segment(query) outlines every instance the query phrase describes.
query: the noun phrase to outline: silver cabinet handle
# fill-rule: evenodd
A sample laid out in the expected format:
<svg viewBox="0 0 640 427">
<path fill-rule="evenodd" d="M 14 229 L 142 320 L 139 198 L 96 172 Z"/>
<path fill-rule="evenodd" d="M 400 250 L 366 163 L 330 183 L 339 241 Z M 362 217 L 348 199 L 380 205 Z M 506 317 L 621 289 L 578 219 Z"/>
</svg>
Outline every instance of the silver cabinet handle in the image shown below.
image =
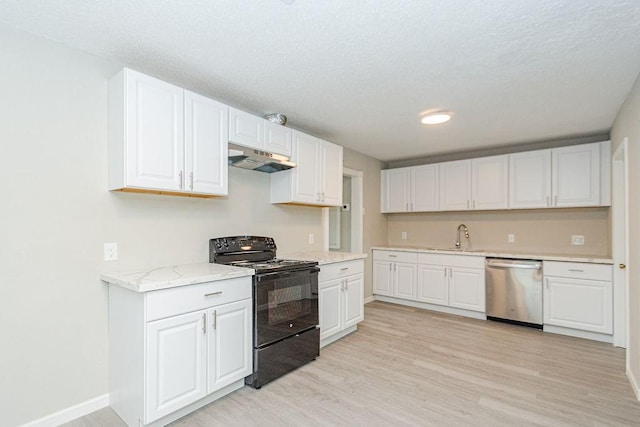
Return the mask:
<svg viewBox="0 0 640 427">
<path fill-rule="evenodd" d="M 203 334 L 206 334 L 206 328 L 207 322 L 206 317 L 206 313 L 207 312 L 203 313 L 203 325 L 202 330 L 203 328 Z"/>
<path fill-rule="evenodd" d="M 183 171 L 180 171 L 179 174 L 179 189 L 183 189 Z"/>
<path fill-rule="evenodd" d="M 397 255 L 395 255 L 389 254 L 388 257 L 391 258 L 397 258 Z"/>
<path fill-rule="evenodd" d="M 409 205 L 407 201 L 406 206 L 406 211 L 409 211 Z"/>
<path fill-rule="evenodd" d="M 557 206 L 558 202 L 558 197 L 556 194 L 554 197 L 554 206 Z"/>
<path fill-rule="evenodd" d="M 584 272 L 584 270 L 578 269 L 568 269 L 568 271 L 573 272 L 585 273 Z"/>
<path fill-rule="evenodd" d="M 212 324 L 213 330 L 216 330 L 217 326 L 217 312 L 218 311 L 214 310 L 213 315 L 213 322 Z"/>
<path fill-rule="evenodd" d="M 414 204 L 412 201 L 411 206 L 411 211 L 414 211 Z"/>
<path fill-rule="evenodd" d="M 215 296 L 218 295 L 220 295 L 224 292 L 222 291 L 217 291 L 213 292 L 204 294 L 205 297 Z"/>
<path fill-rule="evenodd" d="M 474 210 L 476 206 L 476 202 L 474 199 L 472 202 L 472 207 Z"/>
<path fill-rule="evenodd" d="M 190 172 L 190 189 L 193 190 L 193 172 Z"/>
<path fill-rule="evenodd" d="M 349 267 L 343 267 L 345 268 L 341 268 L 340 271 L 345 271 L 349 270 Z"/>
<path fill-rule="evenodd" d="M 545 286 L 548 291 L 549 288 L 549 283 L 548 285 L 549 279 L 547 279 L 549 278 L 545 279 Z"/>
<path fill-rule="evenodd" d="M 550 206 L 550 198 L 548 195 L 546 198 L 546 205 L 549 206 Z"/>
</svg>

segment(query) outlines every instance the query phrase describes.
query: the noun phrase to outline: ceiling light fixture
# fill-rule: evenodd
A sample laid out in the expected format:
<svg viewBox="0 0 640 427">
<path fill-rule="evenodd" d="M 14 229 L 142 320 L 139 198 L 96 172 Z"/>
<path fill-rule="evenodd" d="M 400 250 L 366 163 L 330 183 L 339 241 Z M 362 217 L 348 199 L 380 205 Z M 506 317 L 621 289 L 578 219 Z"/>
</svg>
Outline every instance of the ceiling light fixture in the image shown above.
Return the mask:
<svg viewBox="0 0 640 427">
<path fill-rule="evenodd" d="M 449 112 L 439 111 L 428 113 L 421 118 L 421 122 L 424 124 L 429 125 L 441 124 L 449 121 L 452 117 L 452 113 Z"/>
</svg>

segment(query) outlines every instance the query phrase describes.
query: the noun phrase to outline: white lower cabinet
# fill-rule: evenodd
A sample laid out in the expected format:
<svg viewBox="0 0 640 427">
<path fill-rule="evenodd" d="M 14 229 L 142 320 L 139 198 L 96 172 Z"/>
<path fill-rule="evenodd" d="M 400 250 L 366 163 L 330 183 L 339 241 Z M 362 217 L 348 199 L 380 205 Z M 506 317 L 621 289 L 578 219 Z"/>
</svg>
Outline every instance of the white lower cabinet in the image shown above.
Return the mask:
<svg viewBox="0 0 640 427">
<path fill-rule="evenodd" d="M 553 326 L 609 335 L 613 333 L 613 308 L 612 265 L 545 261 L 543 265 L 544 273 L 543 306 L 544 318 L 544 327 Z"/>
<path fill-rule="evenodd" d="M 373 292 L 374 294 L 412 300 L 416 300 L 417 257 L 417 253 L 398 251 L 374 250 L 373 253 Z"/>
<path fill-rule="evenodd" d="M 364 319 L 364 262 L 359 260 L 322 265 L 319 275 L 319 313 L 321 346 L 326 345 L 357 329 L 357 324 Z"/>
<path fill-rule="evenodd" d="M 141 293 L 130 291 L 111 284 L 109 291 L 109 361 L 110 405 L 128 425 L 164 425 L 244 385 L 244 377 L 252 373 L 252 290 L 251 277 L 239 278 Z"/>
<path fill-rule="evenodd" d="M 485 300 L 484 257 L 457 255 L 448 255 L 421 253 L 418 257 L 417 301 L 446 306 L 467 310 L 481 312 L 485 312 Z"/>
</svg>

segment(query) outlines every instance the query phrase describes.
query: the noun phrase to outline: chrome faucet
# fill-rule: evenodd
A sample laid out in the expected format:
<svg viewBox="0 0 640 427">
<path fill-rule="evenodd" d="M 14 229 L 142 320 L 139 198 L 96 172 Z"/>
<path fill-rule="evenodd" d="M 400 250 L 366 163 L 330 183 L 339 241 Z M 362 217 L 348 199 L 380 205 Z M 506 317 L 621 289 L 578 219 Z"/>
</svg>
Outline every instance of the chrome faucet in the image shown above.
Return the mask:
<svg viewBox="0 0 640 427">
<path fill-rule="evenodd" d="M 460 224 L 457 228 L 457 240 L 454 241 L 455 247 L 455 249 L 461 249 L 461 244 L 460 240 L 461 240 L 460 234 L 463 229 L 465 238 L 469 239 L 469 232 L 467 226 L 464 224 Z"/>
</svg>

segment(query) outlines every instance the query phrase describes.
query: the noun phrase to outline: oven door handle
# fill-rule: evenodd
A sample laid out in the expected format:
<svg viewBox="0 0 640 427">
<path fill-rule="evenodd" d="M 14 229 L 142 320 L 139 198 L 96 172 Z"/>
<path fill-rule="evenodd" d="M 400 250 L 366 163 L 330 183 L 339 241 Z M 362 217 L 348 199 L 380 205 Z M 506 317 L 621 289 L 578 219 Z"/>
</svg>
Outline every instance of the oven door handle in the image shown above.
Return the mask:
<svg viewBox="0 0 640 427">
<path fill-rule="evenodd" d="M 308 268 L 297 270 L 281 271 L 269 273 L 257 274 L 256 278 L 258 282 L 283 278 L 296 277 L 307 277 L 311 275 L 317 275 L 320 270 L 317 266 L 312 268 Z"/>
</svg>

